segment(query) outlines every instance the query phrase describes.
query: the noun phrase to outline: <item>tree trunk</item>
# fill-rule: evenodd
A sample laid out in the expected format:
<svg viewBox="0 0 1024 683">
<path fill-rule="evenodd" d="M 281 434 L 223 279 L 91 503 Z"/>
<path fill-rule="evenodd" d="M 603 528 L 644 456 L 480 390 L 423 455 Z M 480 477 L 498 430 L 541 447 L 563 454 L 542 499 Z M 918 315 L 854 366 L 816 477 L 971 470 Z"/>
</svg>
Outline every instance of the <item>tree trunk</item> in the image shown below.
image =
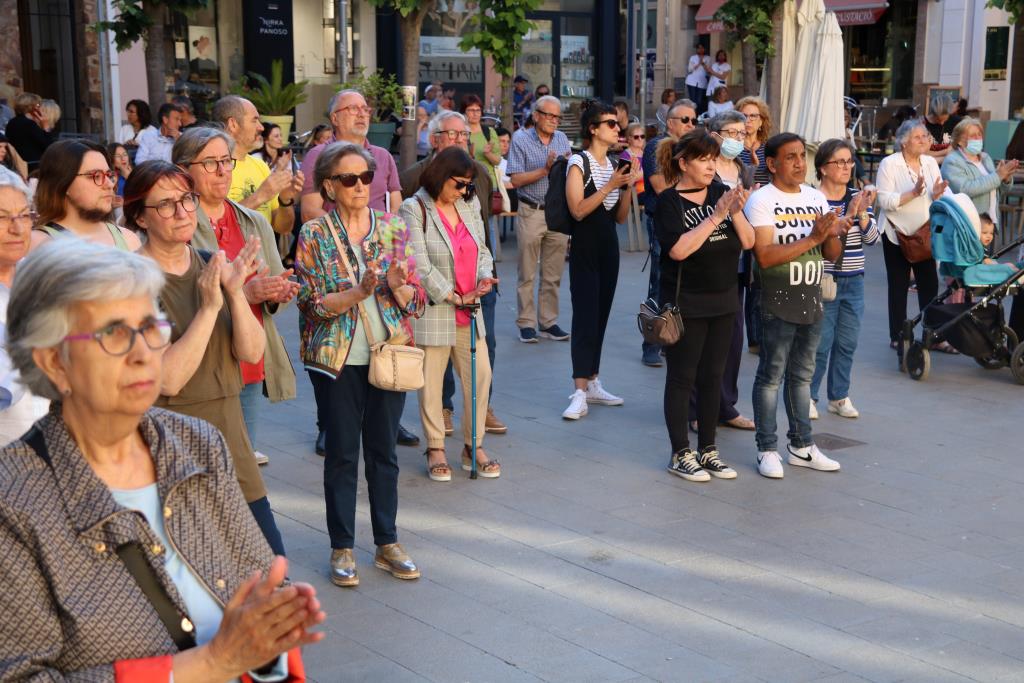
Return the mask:
<svg viewBox="0 0 1024 683">
<path fill-rule="evenodd" d="M 756 57 L 753 45 L 747 40 L 741 38 L 742 42 L 741 54 L 742 58 L 743 80 L 743 91 L 745 96 L 757 96 L 759 92 L 759 81 L 757 75 L 757 70 Z"/>
<path fill-rule="evenodd" d="M 158 109 L 167 99 L 165 81 L 166 72 L 164 27 L 165 23 L 165 14 L 163 8 L 151 0 L 143 0 L 143 12 L 154 21 L 148 29 L 145 38 L 145 49 L 146 71 L 150 109 L 155 117 Z"/>
<path fill-rule="evenodd" d="M 502 115 L 501 118 L 503 127 L 509 131 L 513 131 L 514 127 L 512 107 L 512 94 L 513 86 L 511 76 L 503 76 L 501 82 L 501 96 L 500 103 Z"/>
<path fill-rule="evenodd" d="M 418 86 L 420 40 L 422 25 L 425 15 L 436 5 L 436 0 L 425 0 L 419 8 L 405 16 L 398 18 L 402 37 L 403 59 L 401 86 Z M 403 125 L 399 148 L 400 155 L 399 170 L 404 170 L 416 162 L 416 152 L 417 138 L 415 125 Z"/>
</svg>

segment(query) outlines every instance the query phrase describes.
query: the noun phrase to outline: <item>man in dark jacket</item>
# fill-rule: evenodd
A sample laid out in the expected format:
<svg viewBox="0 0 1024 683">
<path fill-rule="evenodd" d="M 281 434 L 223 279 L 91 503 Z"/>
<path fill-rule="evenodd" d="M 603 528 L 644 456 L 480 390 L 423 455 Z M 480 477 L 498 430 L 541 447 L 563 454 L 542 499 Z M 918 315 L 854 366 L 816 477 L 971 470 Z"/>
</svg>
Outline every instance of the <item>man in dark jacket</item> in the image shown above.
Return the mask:
<svg viewBox="0 0 1024 683">
<path fill-rule="evenodd" d="M 56 134 L 44 130 L 45 120 L 41 107 L 42 99 L 36 94 L 26 92 L 17 96 L 14 101 L 14 107 L 15 115 L 7 124 L 5 133 L 8 140 L 28 166 L 29 172 L 34 171 L 38 166 L 40 158 L 48 146 L 56 139 Z"/>
</svg>

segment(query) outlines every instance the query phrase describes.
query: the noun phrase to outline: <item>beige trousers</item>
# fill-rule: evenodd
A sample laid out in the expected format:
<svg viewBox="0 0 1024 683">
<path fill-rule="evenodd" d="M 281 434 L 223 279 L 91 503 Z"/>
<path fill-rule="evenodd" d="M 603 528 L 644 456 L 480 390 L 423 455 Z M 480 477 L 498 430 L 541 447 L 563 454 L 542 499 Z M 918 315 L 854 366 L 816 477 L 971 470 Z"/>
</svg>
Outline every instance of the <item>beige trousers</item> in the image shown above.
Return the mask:
<svg viewBox="0 0 1024 683">
<path fill-rule="evenodd" d="M 518 310 L 517 323 L 518 327 L 547 328 L 557 323 L 559 308 L 559 287 L 565 264 L 568 236 L 547 229 L 543 210 L 534 209 L 520 202 L 517 215 L 518 271 L 517 298 Z M 534 304 L 534 284 L 538 269 L 539 260 L 540 278 L 537 309 Z"/>
<path fill-rule="evenodd" d="M 424 352 L 424 387 L 418 392 L 421 420 L 429 448 L 445 448 L 445 437 L 442 410 L 442 391 L 444 374 L 449 358 L 462 386 L 464 415 L 461 420 L 464 444 L 469 446 L 472 442 L 471 425 L 472 390 L 471 379 L 470 326 L 456 326 L 456 346 L 421 346 Z M 485 341 L 482 337 L 477 339 L 476 362 L 476 421 L 477 447 L 482 446 L 485 428 L 489 389 L 491 381 L 491 370 Z"/>
</svg>

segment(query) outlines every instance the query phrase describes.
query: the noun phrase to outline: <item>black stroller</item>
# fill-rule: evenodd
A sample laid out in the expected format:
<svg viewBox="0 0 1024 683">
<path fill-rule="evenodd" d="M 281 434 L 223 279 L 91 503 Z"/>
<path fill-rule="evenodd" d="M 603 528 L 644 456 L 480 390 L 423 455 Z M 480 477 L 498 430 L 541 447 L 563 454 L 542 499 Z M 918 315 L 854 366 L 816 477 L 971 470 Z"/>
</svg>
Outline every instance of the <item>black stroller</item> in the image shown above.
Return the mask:
<svg viewBox="0 0 1024 683">
<path fill-rule="evenodd" d="M 967 216 L 953 200 L 943 197 L 933 203 L 931 210 L 932 242 L 933 253 L 940 265 L 940 273 L 953 278 L 951 286 L 926 305 L 915 318 L 905 321 L 901 333 L 901 368 L 914 380 L 926 380 L 930 372 L 930 350 L 945 340 L 960 353 L 971 357 L 985 369 L 998 369 L 1009 366 L 1016 381 L 1024 385 L 1024 348 L 1014 331 L 1005 322 L 1003 299 L 1018 293 L 1024 272 L 1019 264 L 983 264 L 984 252 L 979 239 Z M 962 288 L 970 297 L 971 303 L 945 303 L 952 294 Z M 1023 238 L 1004 247 L 996 254 L 997 258 L 1024 244 Z M 915 341 L 914 328 L 923 320 L 921 339 Z"/>
</svg>

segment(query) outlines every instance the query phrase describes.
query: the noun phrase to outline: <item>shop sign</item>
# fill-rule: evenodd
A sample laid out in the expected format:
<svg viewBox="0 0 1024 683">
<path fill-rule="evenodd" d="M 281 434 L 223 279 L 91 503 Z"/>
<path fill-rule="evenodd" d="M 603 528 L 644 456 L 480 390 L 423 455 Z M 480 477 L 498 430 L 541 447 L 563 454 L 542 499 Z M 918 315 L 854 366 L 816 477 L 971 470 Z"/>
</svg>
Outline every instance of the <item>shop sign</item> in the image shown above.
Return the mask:
<svg viewBox="0 0 1024 683">
<path fill-rule="evenodd" d="M 292 0 L 246 0 L 243 4 L 243 25 L 244 55 L 246 70 L 270 77 L 272 61 L 279 61 L 283 62 L 285 83 L 291 82 L 294 77 L 294 55 L 292 9 Z"/>
</svg>

